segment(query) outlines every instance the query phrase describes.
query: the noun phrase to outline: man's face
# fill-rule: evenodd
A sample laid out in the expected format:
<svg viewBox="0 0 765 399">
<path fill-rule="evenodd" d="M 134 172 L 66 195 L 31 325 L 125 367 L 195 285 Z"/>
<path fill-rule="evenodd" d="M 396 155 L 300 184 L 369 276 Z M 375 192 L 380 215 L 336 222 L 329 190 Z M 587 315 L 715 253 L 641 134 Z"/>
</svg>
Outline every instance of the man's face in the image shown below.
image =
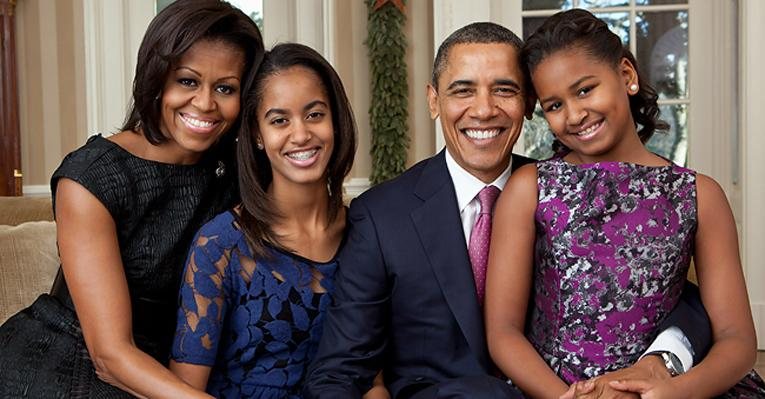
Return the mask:
<svg viewBox="0 0 765 399">
<path fill-rule="evenodd" d="M 521 133 L 527 97 L 524 92 L 524 77 L 520 67 L 518 51 L 512 45 L 499 43 L 469 43 L 455 45 L 449 52 L 445 68 L 438 79 L 438 88 L 428 85 L 428 101 L 432 118 L 440 117 L 447 150 L 461 167 L 485 183 L 489 183 L 496 179 L 508 165 L 512 148 Z"/>
</svg>

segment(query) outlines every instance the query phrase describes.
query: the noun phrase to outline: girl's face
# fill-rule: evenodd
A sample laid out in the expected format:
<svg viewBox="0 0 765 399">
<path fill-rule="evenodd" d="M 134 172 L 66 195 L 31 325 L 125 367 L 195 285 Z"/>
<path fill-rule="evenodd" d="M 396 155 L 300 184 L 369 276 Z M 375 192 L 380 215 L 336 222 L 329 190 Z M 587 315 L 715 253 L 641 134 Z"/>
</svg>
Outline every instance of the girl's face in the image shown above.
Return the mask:
<svg viewBox="0 0 765 399">
<path fill-rule="evenodd" d="M 624 158 L 625 151 L 634 150 L 640 143 L 629 106 L 629 95 L 636 93 L 630 91 L 630 86 L 638 83 L 637 74 L 631 63 L 624 57 L 616 67 L 588 55 L 581 47 L 557 51 L 547 56 L 530 74 L 542 108 L 551 129 L 559 141 L 578 155 L 581 162 L 586 163 Z"/>
<path fill-rule="evenodd" d="M 267 77 L 263 84 L 263 93 L 257 109 L 257 121 L 260 133 L 258 140 L 263 146 L 271 165 L 274 184 L 316 184 L 327 185 L 326 170 L 334 149 L 334 133 L 330 103 L 327 91 L 318 75 L 310 69 L 300 66 L 294 66 Z"/>
<path fill-rule="evenodd" d="M 170 140 L 162 146 L 168 150 L 166 159 L 174 163 L 194 163 L 208 149 L 235 123 L 240 111 L 240 88 L 245 62 L 244 52 L 230 45 L 219 41 L 204 40 L 196 43 L 186 51 L 177 63 L 172 66 L 162 91 L 161 102 L 161 131 Z"/>
</svg>

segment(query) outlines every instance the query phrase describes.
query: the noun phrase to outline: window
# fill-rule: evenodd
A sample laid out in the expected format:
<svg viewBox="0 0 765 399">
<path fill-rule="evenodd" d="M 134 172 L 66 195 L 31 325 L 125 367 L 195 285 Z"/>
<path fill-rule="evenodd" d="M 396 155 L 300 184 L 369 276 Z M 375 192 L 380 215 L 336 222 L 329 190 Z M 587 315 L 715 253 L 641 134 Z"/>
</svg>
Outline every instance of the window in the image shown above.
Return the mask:
<svg viewBox="0 0 765 399">
<path fill-rule="evenodd" d="M 263 29 L 263 0 L 228 0 L 229 3 L 238 8 L 255 21 L 262 33 Z M 156 8 L 157 12 L 176 0 L 156 0 Z"/>
<path fill-rule="evenodd" d="M 689 34 L 689 8 L 687 0 L 523 0 L 522 18 L 524 39 L 531 35 L 547 17 L 561 10 L 578 7 L 587 9 L 606 22 L 613 32 L 617 34 L 636 57 L 641 73 L 658 92 L 662 119 L 670 125 L 669 131 L 656 133 L 647 144 L 649 149 L 681 165 L 686 165 L 688 156 L 688 112 L 690 104 L 689 91 Z M 553 139 L 541 110 L 537 105 L 534 119 L 525 123 L 523 138 L 526 154 L 537 159 L 543 159 L 552 156 L 551 144 Z"/>
</svg>

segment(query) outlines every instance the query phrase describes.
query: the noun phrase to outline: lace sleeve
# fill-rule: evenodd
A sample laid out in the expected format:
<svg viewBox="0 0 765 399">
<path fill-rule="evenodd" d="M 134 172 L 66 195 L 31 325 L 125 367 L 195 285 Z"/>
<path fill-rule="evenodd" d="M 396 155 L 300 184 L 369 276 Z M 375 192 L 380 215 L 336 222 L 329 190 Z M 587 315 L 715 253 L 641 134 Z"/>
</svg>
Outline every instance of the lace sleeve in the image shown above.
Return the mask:
<svg viewBox="0 0 765 399">
<path fill-rule="evenodd" d="M 226 293 L 230 290 L 230 283 L 227 274 L 231 250 L 217 245 L 216 236 L 207 234 L 203 228 L 196 236 L 188 256 L 180 289 L 180 305 L 177 316 L 177 326 L 171 356 L 177 362 L 214 366 L 227 307 Z"/>
</svg>

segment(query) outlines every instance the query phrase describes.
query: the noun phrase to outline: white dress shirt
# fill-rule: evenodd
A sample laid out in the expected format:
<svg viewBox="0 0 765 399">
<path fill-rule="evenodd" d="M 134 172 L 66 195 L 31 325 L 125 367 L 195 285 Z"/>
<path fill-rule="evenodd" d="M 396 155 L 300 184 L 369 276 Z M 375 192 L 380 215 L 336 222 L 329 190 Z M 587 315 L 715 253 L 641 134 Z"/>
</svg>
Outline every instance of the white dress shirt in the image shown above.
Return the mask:
<svg viewBox="0 0 765 399">
<path fill-rule="evenodd" d="M 447 168 L 452 180 L 454 186 L 465 238 L 466 245 L 469 245 L 470 237 L 473 227 L 480 213 L 480 203 L 478 197 L 479 192 L 488 185 L 461 167 L 454 159 L 447 150 L 445 155 Z M 501 191 L 504 187 L 510 175 L 512 162 L 510 162 L 505 170 L 492 183 L 488 184 L 496 187 Z"/>
<path fill-rule="evenodd" d="M 446 149 L 445 153 L 446 165 L 454 186 L 465 238 L 466 245 L 469 245 L 471 231 L 480 212 L 480 205 L 478 194 L 487 184 L 471 174 L 460 166 Z M 692 346 L 680 328 L 672 327 L 661 332 L 649 347 L 645 353 L 657 351 L 667 351 L 676 355 L 682 363 L 684 370 L 688 371 L 692 366 Z M 491 184 L 502 191 L 511 173 L 512 159 L 506 169 Z"/>
</svg>

